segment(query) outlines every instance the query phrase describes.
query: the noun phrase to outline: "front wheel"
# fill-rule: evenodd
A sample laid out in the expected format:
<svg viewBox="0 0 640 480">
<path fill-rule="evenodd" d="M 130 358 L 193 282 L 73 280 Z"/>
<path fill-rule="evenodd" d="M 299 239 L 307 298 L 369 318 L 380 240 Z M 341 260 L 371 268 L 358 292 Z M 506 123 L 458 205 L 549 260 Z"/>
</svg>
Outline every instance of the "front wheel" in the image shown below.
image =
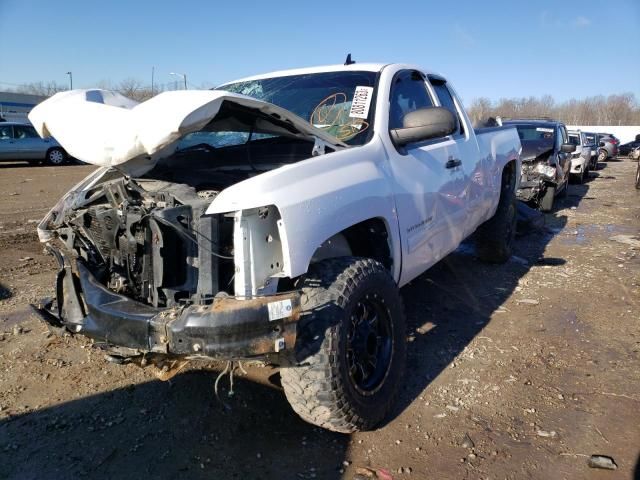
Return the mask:
<svg viewBox="0 0 640 480">
<path fill-rule="evenodd" d="M 322 261 L 311 266 L 308 273 L 302 281 L 302 300 L 303 314 L 299 322 L 296 344 L 296 356 L 300 366 L 284 368 L 280 371 L 282 385 L 287 399 L 295 412 L 307 422 L 334 431 L 346 433 L 374 428 L 387 416 L 394 402 L 404 371 L 406 352 L 404 311 L 397 286 L 385 267 L 375 260 L 355 257 L 341 257 Z"/>
<path fill-rule="evenodd" d="M 63 164 L 66 160 L 66 154 L 63 149 L 57 148 L 52 148 L 47 152 L 46 156 L 46 160 L 49 165 L 59 166 Z"/>
<path fill-rule="evenodd" d="M 549 212 L 552 210 L 554 202 L 556 191 L 556 186 L 547 186 L 546 190 L 543 196 L 540 201 L 539 207 L 542 212 Z"/>
</svg>

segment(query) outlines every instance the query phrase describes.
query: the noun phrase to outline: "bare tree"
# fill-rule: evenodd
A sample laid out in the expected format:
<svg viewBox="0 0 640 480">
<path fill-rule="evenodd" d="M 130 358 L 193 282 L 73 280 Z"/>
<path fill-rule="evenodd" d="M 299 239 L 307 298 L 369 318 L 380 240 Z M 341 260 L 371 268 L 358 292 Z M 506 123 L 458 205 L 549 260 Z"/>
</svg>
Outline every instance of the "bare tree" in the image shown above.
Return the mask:
<svg viewBox="0 0 640 480">
<path fill-rule="evenodd" d="M 471 103 L 468 112 L 473 124 L 481 124 L 486 118 L 499 116 L 506 118 L 531 117 L 551 117 L 572 125 L 640 125 L 640 106 L 633 93 L 623 93 L 606 97 L 601 95 L 582 99 L 573 99 L 557 104 L 551 96 L 520 98 L 502 98 L 495 103 L 485 98 L 476 99 Z"/>
<path fill-rule="evenodd" d="M 19 86 L 13 89 L 14 92 L 34 95 L 45 96 L 50 96 L 61 91 L 67 90 L 67 87 L 58 83 L 54 81 L 44 82 L 40 81 Z"/>
<path fill-rule="evenodd" d="M 115 88 L 116 91 L 127 97 L 140 102 L 144 101 L 152 97 L 155 93 L 151 91 L 151 88 L 144 85 L 139 81 L 133 78 L 127 78 L 119 83 Z"/>
</svg>

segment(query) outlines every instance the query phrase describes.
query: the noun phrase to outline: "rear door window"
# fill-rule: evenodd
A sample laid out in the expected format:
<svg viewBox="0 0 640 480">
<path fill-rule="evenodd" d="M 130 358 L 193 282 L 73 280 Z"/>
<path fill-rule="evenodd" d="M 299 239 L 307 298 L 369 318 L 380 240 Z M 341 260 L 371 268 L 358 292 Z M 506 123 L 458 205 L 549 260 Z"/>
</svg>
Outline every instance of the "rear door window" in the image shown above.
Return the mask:
<svg viewBox="0 0 640 480">
<path fill-rule="evenodd" d="M 14 128 L 14 134 L 16 139 L 39 138 L 38 134 L 34 128 L 29 126 L 16 125 Z"/>
<path fill-rule="evenodd" d="M 449 110 L 454 116 L 457 122 L 457 130 L 454 134 L 464 134 L 464 129 L 462 121 L 451 92 L 448 87 L 444 79 L 429 77 L 432 86 L 441 106 Z"/>
</svg>

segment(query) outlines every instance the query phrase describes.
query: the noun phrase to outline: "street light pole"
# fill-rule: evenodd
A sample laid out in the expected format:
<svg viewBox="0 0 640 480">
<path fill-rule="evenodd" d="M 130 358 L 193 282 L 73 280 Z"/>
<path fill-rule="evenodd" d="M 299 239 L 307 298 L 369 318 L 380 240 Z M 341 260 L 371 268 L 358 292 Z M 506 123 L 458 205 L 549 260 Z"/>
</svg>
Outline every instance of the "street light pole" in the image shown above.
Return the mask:
<svg viewBox="0 0 640 480">
<path fill-rule="evenodd" d="M 184 85 L 184 89 L 187 90 L 187 81 L 186 74 L 182 73 L 180 73 L 170 72 L 170 75 L 180 76 L 183 77 Z"/>
<path fill-rule="evenodd" d="M 69 75 L 70 86 L 70 90 L 73 90 L 73 87 L 72 72 L 70 71 L 65 73 L 68 75 Z"/>
</svg>

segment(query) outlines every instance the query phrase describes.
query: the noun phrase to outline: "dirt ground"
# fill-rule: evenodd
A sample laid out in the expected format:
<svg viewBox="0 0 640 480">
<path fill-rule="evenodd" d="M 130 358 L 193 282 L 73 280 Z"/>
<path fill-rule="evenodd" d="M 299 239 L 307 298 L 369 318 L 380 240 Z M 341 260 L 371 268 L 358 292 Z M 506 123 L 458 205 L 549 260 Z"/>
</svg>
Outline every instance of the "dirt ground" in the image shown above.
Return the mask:
<svg viewBox="0 0 640 480">
<path fill-rule="evenodd" d="M 267 366 L 252 366 L 236 380 L 233 398 L 227 398 L 228 382 L 222 380 L 230 410 L 225 410 L 212 394 L 217 364 L 194 364 L 167 383 L 134 365 L 111 365 L 84 337 L 53 337 L 28 309 L 28 304 L 53 293 L 55 261 L 44 254 L 35 231 L 36 224 L 64 192 L 93 169 L 86 166 L 40 167 L 0 164 L 0 479 L 137 478 L 292 479 L 355 479 L 358 467 L 385 468 L 394 478 L 523 479 L 640 479 L 640 192 L 633 188 L 634 163 L 626 159 L 602 164 L 585 185 L 571 185 L 570 193 L 547 218 L 544 230 L 518 238 L 515 257 L 507 265 L 486 265 L 475 259 L 473 248 L 465 245 L 402 290 L 409 321 L 407 378 L 398 405 L 388 423 L 376 431 L 343 436 L 307 425 L 292 412 L 280 390 L 277 370 Z M 591 454 L 611 455 L 618 467 L 616 471 L 592 469 L 587 464 Z"/>
</svg>

